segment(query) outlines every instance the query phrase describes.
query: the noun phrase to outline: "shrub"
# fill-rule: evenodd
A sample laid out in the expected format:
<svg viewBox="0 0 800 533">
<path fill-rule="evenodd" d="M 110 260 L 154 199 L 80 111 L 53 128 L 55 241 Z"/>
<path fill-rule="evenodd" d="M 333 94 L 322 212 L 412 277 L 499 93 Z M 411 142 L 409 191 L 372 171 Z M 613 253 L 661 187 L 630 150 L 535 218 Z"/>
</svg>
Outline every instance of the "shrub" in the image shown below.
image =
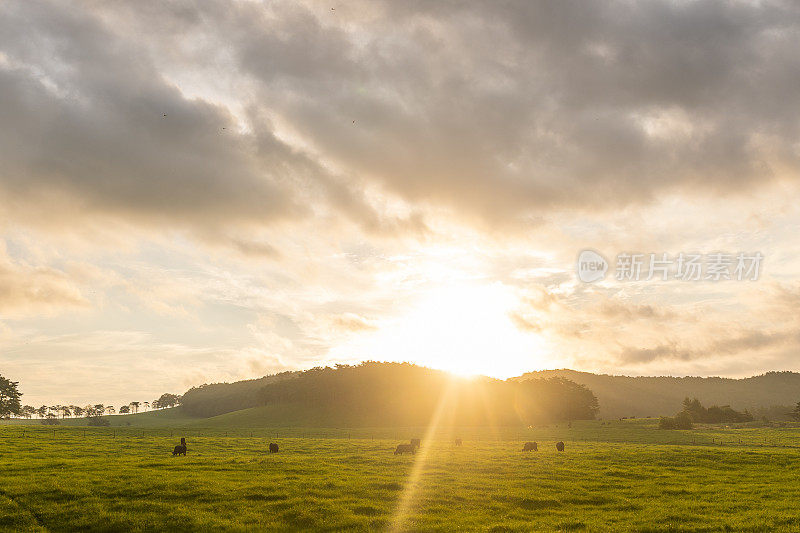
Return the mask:
<svg viewBox="0 0 800 533">
<path fill-rule="evenodd" d="M 684 412 L 681 412 L 673 418 L 671 417 L 661 417 L 659 423 L 659 429 L 673 429 L 688 430 L 693 428 L 692 420 L 688 413 Z"/>
<path fill-rule="evenodd" d="M 675 429 L 680 429 L 687 430 L 692 429 L 693 425 L 691 416 L 685 411 L 677 414 L 674 420 L 675 425 Z"/>
<path fill-rule="evenodd" d="M 102 426 L 100 427 L 110 426 L 110 422 L 106 419 L 101 417 L 89 417 L 87 420 L 87 425 L 92 426 Z"/>
<path fill-rule="evenodd" d="M 659 423 L 659 429 L 676 429 L 676 422 L 674 418 L 668 417 L 661 417 Z"/>
<path fill-rule="evenodd" d="M 748 422 L 753 421 L 753 416 L 747 409 L 742 412 L 736 411 L 727 405 L 723 406 L 718 406 L 714 405 L 708 408 L 703 407 L 697 398 L 691 399 L 687 397 L 683 403 L 684 408 L 682 412 L 687 414 L 692 422 L 715 423 L 731 423 Z"/>
</svg>

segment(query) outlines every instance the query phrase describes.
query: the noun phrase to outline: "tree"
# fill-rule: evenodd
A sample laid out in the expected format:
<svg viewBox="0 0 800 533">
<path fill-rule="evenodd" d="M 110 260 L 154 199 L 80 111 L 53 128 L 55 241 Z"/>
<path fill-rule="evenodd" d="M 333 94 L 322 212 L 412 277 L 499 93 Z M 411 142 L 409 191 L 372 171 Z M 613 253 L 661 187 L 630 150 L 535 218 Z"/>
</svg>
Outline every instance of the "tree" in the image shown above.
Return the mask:
<svg viewBox="0 0 800 533">
<path fill-rule="evenodd" d="M 560 376 L 550 378 L 525 380 L 515 384 L 516 397 L 508 403 L 519 407 L 519 417 L 528 424 L 535 424 L 564 421 L 594 419 L 599 406 L 597 398 L 588 388 Z"/>
<path fill-rule="evenodd" d="M 63 418 L 70 416 L 72 413 L 71 408 L 68 406 L 61 406 L 60 410 Z"/>
<path fill-rule="evenodd" d="M 790 416 L 796 420 L 800 421 L 800 402 L 798 402 L 793 411 L 790 412 L 789 415 Z"/>
<path fill-rule="evenodd" d="M 36 409 L 36 414 L 37 414 L 39 418 L 45 418 L 47 414 L 48 409 L 47 406 L 43 405 Z"/>
<path fill-rule="evenodd" d="M 114 407 L 112 406 L 106 406 L 105 410 L 106 414 L 115 414 L 116 411 Z"/>
<path fill-rule="evenodd" d="M 736 411 L 727 405 L 723 406 L 713 405 L 707 408 L 703 407 L 698 398 L 690 399 L 687 397 L 683 402 L 683 409 L 679 415 L 683 415 L 694 423 L 700 422 L 704 423 L 747 422 L 754 420 L 752 414 L 746 410 L 742 412 Z"/>
<path fill-rule="evenodd" d="M 146 412 L 150 407 L 150 403 L 146 401 L 142 403 L 143 404 Z"/>
<path fill-rule="evenodd" d="M 119 408 L 119 414 L 129 414 L 130 412 L 130 408 L 128 405 L 124 405 Z"/>
<path fill-rule="evenodd" d="M 0 418 L 5 418 L 14 415 L 19 415 L 22 407 L 20 403 L 21 394 L 18 390 L 18 382 L 14 382 L 4 377 L 0 376 Z"/>
<path fill-rule="evenodd" d="M 73 406 L 72 409 L 74 416 L 79 417 L 83 416 L 84 412 L 84 408 L 83 408 L 79 406 Z"/>
<path fill-rule="evenodd" d="M 708 416 L 707 409 L 705 409 L 697 398 L 690 399 L 689 397 L 686 397 L 683 402 L 683 412 L 687 413 L 693 422 L 701 422 L 706 420 Z"/>
<path fill-rule="evenodd" d="M 129 403 L 129 406 L 130 404 L 132 410 L 134 413 L 138 413 L 140 402 L 136 401 Z"/>
<path fill-rule="evenodd" d="M 157 401 L 158 407 L 161 408 L 173 407 L 179 404 L 181 397 L 177 395 L 168 393 L 164 393 Z"/>
<path fill-rule="evenodd" d="M 693 427 L 692 419 L 685 411 L 677 414 L 675 418 L 675 429 L 692 429 Z"/>
<path fill-rule="evenodd" d="M 36 412 L 36 408 L 33 407 L 29 405 L 24 405 L 21 410 L 21 413 L 25 418 L 30 419 Z"/>
</svg>

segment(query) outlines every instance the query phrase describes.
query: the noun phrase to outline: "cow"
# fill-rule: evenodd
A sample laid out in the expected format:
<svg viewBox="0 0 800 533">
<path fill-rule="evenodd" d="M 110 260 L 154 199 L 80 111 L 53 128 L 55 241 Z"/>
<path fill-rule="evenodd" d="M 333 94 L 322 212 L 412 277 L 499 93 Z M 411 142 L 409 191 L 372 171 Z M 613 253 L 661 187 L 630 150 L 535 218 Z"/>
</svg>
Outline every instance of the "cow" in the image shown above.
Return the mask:
<svg viewBox="0 0 800 533">
<path fill-rule="evenodd" d="M 457 447 L 461 447 L 462 445 L 462 439 L 460 438 L 456 438 L 455 441 L 455 446 Z"/>
<path fill-rule="evenodd" d="M 526 442 L 523 447 L 523 451 L 538 451 L 538 443 L 536 442 Z"/>
<path fill-rule="evenodd" d="M 411 444 L 398 444 L 394 452 L 394 456 L 395 455 L 406 453 L 411 453 L 413 456 L 416 452 L 416 448 Z"/>
<path fill-rule="evenodd" d="M 562 452 L 564 451 L 564 442 L 562 441 L 560 441 L 556 443 L 556 447 L 557 451 Z"/>
<path fill-rule="evenodd" d="M 419 439 L 411 439 L 410 441 L 410 445 L 416 448 L 420 448 L 421 442 L 421 440 Z"/>
<path fill-rule="evenodd" d="M 277 453 L 279 450 L 279 448 L 277 444 L 275 443 L 270 443 L 269 446 L 269 453 Z"/>
<path fill-rule="evenodd" d="M 186 456 L 187 448 L 185 438 L 181 438 L 181 444 L 174 447 L 174 449 L 172 453 L 173 456 L 181 455 Z"/>
</svg>

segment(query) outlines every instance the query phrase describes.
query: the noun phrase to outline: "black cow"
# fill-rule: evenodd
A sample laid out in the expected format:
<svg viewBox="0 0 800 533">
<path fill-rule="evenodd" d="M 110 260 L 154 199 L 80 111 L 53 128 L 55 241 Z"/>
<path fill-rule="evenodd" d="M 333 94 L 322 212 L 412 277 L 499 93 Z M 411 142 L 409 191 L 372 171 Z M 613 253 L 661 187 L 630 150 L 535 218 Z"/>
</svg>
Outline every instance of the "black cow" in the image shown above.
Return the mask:
<svg viewBox="0 0 800 533">
<path fill-rule="evenodd" d="M 185 438 L 181 438 L 181 444 L 174 447 L 173 453 L 172 451 L 173 456 L 181 455 L 186 456 L 187 448 Z"/>
<path fill-rule="evenodd" d="M 411 453 L 413 456 L 416 452 L 416 448 L 411 444 L 398 444 L 394 452 L 395 455 L 406 453 Z"/>
<path fill-rule="evenodd" d="M 455 441 L 455 446 L 459 447 L 462 446 L 462 439 L 460 438 L 456 438 Z"/>
<path fill-rule="evenodd" d="M 562 452 L 564 451 L 564 442 L 560 441 L 556 443 L 556 447 L 557 451 Z"/>
<path fill-rule="evenodd" d="M 275 443 L 270 443 L 269 446 L 269 453 L 277 453 L 279 450 L 279 448 L 277 444 Z"/>
<path fill-rule="evenodd" d="M 523 447 L 523 451 L 538 451 L 538 443 L 536 442 L 526 442 Z"/>
</svg>

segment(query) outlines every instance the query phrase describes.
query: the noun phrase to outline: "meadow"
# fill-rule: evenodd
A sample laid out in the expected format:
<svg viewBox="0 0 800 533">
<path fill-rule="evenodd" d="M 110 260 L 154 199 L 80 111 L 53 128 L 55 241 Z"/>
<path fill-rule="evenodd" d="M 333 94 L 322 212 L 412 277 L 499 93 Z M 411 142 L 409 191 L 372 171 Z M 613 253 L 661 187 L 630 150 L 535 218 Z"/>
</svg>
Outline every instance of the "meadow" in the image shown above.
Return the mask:
<svg viewBox="0 0 800 533">
<path fill-rule="evenodd" d="M 419 429 L 350 429 L 294 428 L 242 429 L 180 425 L 173 427 L 133 427 L 87 428 L 68 426 L 0 425 L 0 527 L 7 531 L 70 531 L 168 530 L 173 531 L 332 530 L 635 531 L 800 531 L 800 482 L 800 431 L 796 428 L 708 427 L 690 431 L 659 431 L 652 420 L 589 422 L 529 429 L 458 428 L 424 440 L 418 455 L 392 455 L 399 438 L 422 435 Z M 170 452 L 180 436 L 187 436 L 189 451 L 187 457 L 172 457 Z M 522 453 L 522 440 L 538 440 L 539 452 Z M 279 454 L 266 454 L 269 441 L 279 442 Z M 464 439 L 463 447 L 454 447 L 450 438 L 456 433 Z M 555 440 L 566 442 L 565 453 L 555 452 Z"/>
</svg>

